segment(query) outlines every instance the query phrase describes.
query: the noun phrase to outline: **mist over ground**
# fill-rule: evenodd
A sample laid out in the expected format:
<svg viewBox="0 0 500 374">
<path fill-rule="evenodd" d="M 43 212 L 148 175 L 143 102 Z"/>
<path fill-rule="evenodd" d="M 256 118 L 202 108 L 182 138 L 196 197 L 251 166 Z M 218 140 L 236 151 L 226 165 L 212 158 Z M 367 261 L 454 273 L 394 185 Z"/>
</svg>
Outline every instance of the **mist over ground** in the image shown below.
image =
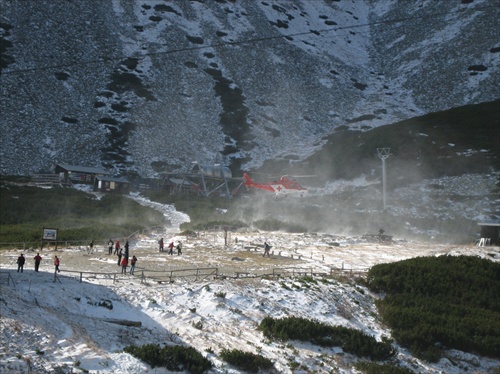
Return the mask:
<svg viewBox="0 0 500 374">
<path fill-rule="evenodd" d="M 352 235 L 377 234 L 381 228 L 389 235 L 404 239 L 415 239 L 443 243 L 473 243 L 478 237 L 479 230 L 478 221 L 489 219 L 498 206 L 497 192 L 500 173 L 492 173 L 488 175 L 465 175 L 457 177 L 445 177 L 433 179 L 399 188 L 388 188 L 386 195 L 387 209 L 383 210 L 382 182 L 378 180 L 368 181 L 362 178 L 353 183 L 341 180 L 330 183 L 324 188 L 309 188 L 309 194 L 303 197 L 279 196 L 263 191 L 255 191 L 250 194 L 236 198 L 230 212 L 235 221 L 240 221 L 252 226 L 259 221 L 267 221 L 268 228 L 294 232 L 318 232 L 336 235 Z"/>
</svg>

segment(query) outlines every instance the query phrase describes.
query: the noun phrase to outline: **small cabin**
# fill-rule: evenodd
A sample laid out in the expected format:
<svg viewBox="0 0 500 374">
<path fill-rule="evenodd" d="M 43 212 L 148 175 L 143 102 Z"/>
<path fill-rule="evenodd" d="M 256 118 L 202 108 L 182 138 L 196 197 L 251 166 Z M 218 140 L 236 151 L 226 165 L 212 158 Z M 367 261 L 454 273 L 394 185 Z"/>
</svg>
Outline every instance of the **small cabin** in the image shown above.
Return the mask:
<svg viewBox="0 0 500 374">
<path fill-rule="evenodd" d="M 200 195 L 201 191 L 200 187 L 196 184 L 184 178 L 168 178 L 167 183 L 164 185 L 168 186 L 169 190 L 171 194 L 191 194 Z"/>
<path fill-rule="evenodd" d="M 96 176 L 95 179 L 93 189 L 94 192 L 113 192 L 118 193 L 125 194 L 129 193 L 130 189 L 130 182 L 124 178 L 104 176 Z"/>
<path fill-rule="evenodd" d="M 489 239 L 488 243 L 492 245 L 500 245 L 500 219 L 496 220 L 481 222 L 477 222 L 480 227 L 480 235 L 481 239 Z"/>
<path fill-rule="evenodd" d="M 55 168 L 55 173 L 60 175 L 60 180 L 66 183 L 70 182 L 76 184 L 88 184 L 93 185 L 94 181 L 97 176 L 105 176 L 110 174 L 107 171 L 101 168 L 95 167 L 90 167 L 73 165 L 63 164 L 57 164 Z"/>
</svg>

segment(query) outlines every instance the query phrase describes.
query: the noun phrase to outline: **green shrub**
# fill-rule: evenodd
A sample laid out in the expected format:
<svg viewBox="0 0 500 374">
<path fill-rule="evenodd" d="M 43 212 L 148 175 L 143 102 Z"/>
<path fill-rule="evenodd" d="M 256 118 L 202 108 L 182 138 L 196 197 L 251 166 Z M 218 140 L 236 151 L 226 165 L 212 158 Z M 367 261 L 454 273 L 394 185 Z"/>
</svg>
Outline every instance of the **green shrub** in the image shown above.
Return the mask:
<svg viewBox="0 0 500 374">
<path fill-rule="evenodd" d="M 262 370 L 267 370 L 271 369 L 274 365 L 272 361 L 260 355 L 257 355 L 252 353 L 234 349 L 235 350 L 231 350 L 223 349 L 220 354 L 221 359 L 234 366 L 241 370 L 243 370 L 247 372 L 256 373 Z"/>
<path fill-rule="evenodd" d="M 152 367 L 163 367 L 171 371 L 181 371 L 185 370 L 194 374 L 201 374 L 208 370 L 212 367 L 212 363 L 192 347 L 176 346 L 166 346 L 161 349 L 159 345 L 151 344 L 147 344 L 140 347 L 132 345 L 125 347 L 124 351 L 145 362 Z"/>
<path fill-rule="evenodd" d="M 361 357 L 368 357 L 374 360 L 383 360 L 391 357 L 397 352 L 392 347 L 390 340 L 383 338 L 381 342 L 377 342 L 375 338 L 367 335 L 361 331 L 340 326 L 333 326 L 320 322 L 297 317 L 291 317 L 276 319 L 269 317 L 265 317 L 260 323 L 259 328 L 266 338 L 282 340 L 280 341 L 295 340 L 304 341 L 326 347 L 339 346 L 346 352 L 354 354 Z"/>
<path fill-rule="evenodd" d="M 360 370 L 365 374 L 413 374 L 413 371 L 409 369 L 396 366 L 389 364 L 383 364 L 368 362 L 362 362 L 355 364 L 356 369 Z"/>
<path fill-rule="evenodd" d="M 367 286 L 373 291 L 386 293 L 385 298 L 377 300 L 376 304 L 383 319 L 393 330 L 393 336 L 402 345 L 410 349 L 414 355 L 432 362 L 439 360 L 443 349 L 448 348 L 477 353 L 498 358 L 500 350 L 500 264 L 488 260 L 467 256 L 442 256 L 438 257 L 421 257 L 389 264 L 376 265 L 369 270 L 367 281 Z"/>
</svg>

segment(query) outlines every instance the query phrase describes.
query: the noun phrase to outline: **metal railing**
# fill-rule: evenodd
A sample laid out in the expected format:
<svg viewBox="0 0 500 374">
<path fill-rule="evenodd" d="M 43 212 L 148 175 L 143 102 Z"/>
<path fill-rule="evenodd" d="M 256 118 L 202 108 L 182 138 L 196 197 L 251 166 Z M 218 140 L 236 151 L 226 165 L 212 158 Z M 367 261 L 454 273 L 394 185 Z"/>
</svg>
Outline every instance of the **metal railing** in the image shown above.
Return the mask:
<svg viewBox="0 0 500 374">
<path fill-rule="evenodd" d="M 12 284 L 15 288 L 15 283 L 9 271 L 0 271 L 0 284 L 4 284 L 4 281 L 7 286 L 9 286 L 12 282 Z"/>
<path fill-rule="evenodd" d="M 189 268 L 162 270 L 136 269 L 135 274 L 126 273 L 61 270 L 61 272 L 54 272 L 54 281 L 61 283 L 61 275 L 78 280 L 81 284 L 84 280 L 111 280 L 113 284 L 119 281 L 123 277 L 140 279 L 140 284 L 146 284 L 150 281 L 160 283 L 173 283 L 179 279 L 196 282 L 208 279 L 231 278 L 235 279 L 240 278 L 292 278 L 304 276 L 311 276 L 334 277 L 339 275 L 348 276 L 361 276 L 365 275 L 369 269 L 356 269 L 330 268 L 330 272 L 325 272 L 324 269 L 304 268 L 296 267 L 278 268 L 274 268 L 270 271 L 256 272 L 243 271 L 240 269 L 234 269 L 234 275 L 222 274 L 218 267 L 208 267 L 206 268 Z M 0 271 L 0 283 L 15 286 L 14 280 L 9 271 Z"/>
<path fill-rule="evenodd" d="M 181 279 L 192 279 L 195 281 L 204 280 L 210 277 L 213 279 L 217 279 L 219 276 L 219 270 L 217 266 L 212 268 L 202 268 L 180 269 L 175 269 L 163 271 L 159 270 L 149 270 L 145 269 L 141 270 L 141 283 L 146 283 L 148 279 L 160 283 L 166 282 L 173 283 L 176 278 Z"/>
</svg>

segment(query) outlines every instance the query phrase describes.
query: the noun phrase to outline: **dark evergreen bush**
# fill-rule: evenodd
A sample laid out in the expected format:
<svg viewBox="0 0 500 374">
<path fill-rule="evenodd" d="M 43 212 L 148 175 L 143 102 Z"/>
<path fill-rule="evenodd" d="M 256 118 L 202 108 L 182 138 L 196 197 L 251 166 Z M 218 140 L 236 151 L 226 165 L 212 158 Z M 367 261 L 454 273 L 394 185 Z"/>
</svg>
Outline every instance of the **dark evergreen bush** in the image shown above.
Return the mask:
<svg viewBox="0 0 500 374">
<path fill-rule="evenodd" d="M 292 340 L 306 341 L 315 344 L 328 347 L 335 346 L 339 346 L 346 352 L 354 354 L 361 357 L 368 357 L 374 360 L 383 360 L 392 357 L 396 352 L 392 345 L 390 340 L 384 338 L 381 342 L 377 342 L 375 338 L 367 335 L 361 331 L 340 326 L 333 326 L 320 322 L 297 317 L 291 317 L 276 319 L 269 317 L 265 317 L 260 323 L 259 328 L 267 338 L 276 339 L 283 341 Z"/>
<path fill-rule="evenodd" d="M 362 371 L 362 373 L 367 374 L 413 374 L 414 372 L 408 368 L 404 368 L 396 366 L 389 364 L 383 364 L 368 362 L 361 362 L 354 365 L 357 369 Z"/>
<path fill-rule="evenodd" d="M 212 367 L 212 363 L 192 347 L 176 346 L 167 346 L 160 348 L 160 345 L 151 344 L 147 344 L 139 347 L 133 345 L 125 347 L 124 351 L 145 362 L 152 367 L 164 367 L 168 370 L 173 371 L 181 371 L 185 370 L 194 374 L 201 374 L 208 370 Z"/>
<path fill-rule="evenodd" d="M 240 350 L 231 350 L 225 349 L 221 351 L 220 356 L 223 360 L 239 369 L 247 372 L 256 373 L 260 370 L 267 370 L 271 369 L 274 365 L 272 361 L 260 355 L 257 355 L 249 352 L 245 352 Z"/>
<path fill-rule="evenodd" d="M 467 256 L 442 256 L 427 258 L 421 257 L 389 264 L 375 265 L 369 272 L 367 282 L 369 289 L 378 292 L 385 292 L 386 296 L 376 303 L 382 317 L 393 330 L 393 335 L 398 342 L 411 350 L 414 355 L 430 361 L 438 361 L 444 348 L 451 348 L 500 358 L 500 264 L 488 260 Z"/>
</svg>

